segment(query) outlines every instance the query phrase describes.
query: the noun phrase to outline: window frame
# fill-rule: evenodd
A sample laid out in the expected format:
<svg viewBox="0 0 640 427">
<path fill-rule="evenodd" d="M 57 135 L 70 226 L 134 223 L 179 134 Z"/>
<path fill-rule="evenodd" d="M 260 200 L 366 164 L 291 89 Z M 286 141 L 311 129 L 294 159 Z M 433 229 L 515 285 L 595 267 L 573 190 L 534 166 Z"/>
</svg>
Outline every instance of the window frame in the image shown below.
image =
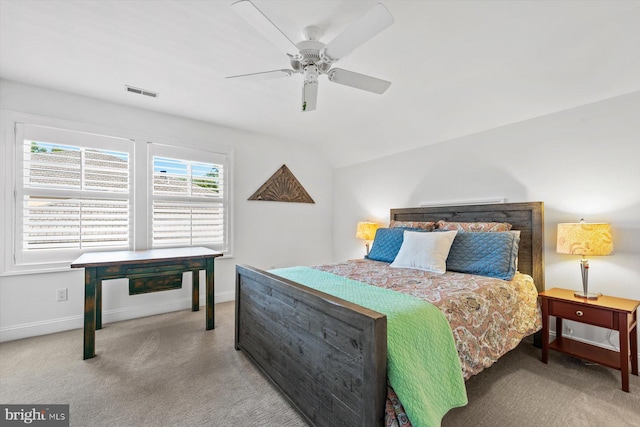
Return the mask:
<svg viewBox="0 0 640 427">
<path fill-rule="evenodd" d="M 221 252 L 227 257 L 233 257 L 233 149 L 218 144 L 213 148 L 202 149 L 197 143 L 186 143 L 182 141 L 169 141 L 140 134 L 135 132 L 34 115 L 6 110 L 0 110 L 0 130 L 1 145 L 0 152 L 4 158 L 3 184 L 0 188 L 5 207 L 0 224 L 0 238 L 2 242 L 4 254 L 0 257 L 0 276 L 43 273 L 57 271 L 68 271 L 73 260 L 82 253 L 118 249 L 92 248 L 78 251 L 53 261 L 47 261 L 28 264 L 16 262 L 15 253 L 18 227 L 22 210 L 22 198 L 18 196 L 18 175 L 23 173 L 23 164 L 17 164 L 17 149 L 22 149 L 23 141 L 17 142 L 17 123 L 47 127 L 124 139 L 131 141 L 130 162 L 129 171 L 131 200 L 130 211 L 129 250 L 142 250 L 151 248 L 151 238 L 150 226 L 152 211 L 151 182 L 148 182 L 150 157 L 148 151 L 149 143 L 172 146 L 177 149 L 198 152 L 215 153 L 226 156 L 225 187 L 226 185 L 225 226 L 226 249 Z M 205 244 L 200 246 L 211 247 Z"/>
<path fill-rule="evenodd" d="M 187 196 L 181 197 L 177 196 L 159 195 L 154 194 L 154 157 L 156 156 L 192 162 L 221 164 L 223 168 L 222 191 L 222 197 L 215 199 L 217 203 L 222 203 L 224 215 L 223 244 L 197 244 L 197 246 L 205 246 L 229 256 L 232 252 L 231 225 L 232 214 L 231 201 L 231 173 L 232 151 L 223 149 L 217 150 L 204 150 L 158 142 L 147 142 L 147 190 L 148 200 L 147 205 L 148 211 L 147 248 L 163 248 L 171 246 L 159 245 L 153 246 L 153 206 L 155 201 L 168 201 L 185 202 L 203 200 L 207 199 L 193 196 Z"/>
<path fill-rule="evenodd" d="M 130 250 L 133 246 L 133 228 L 134 182 L 133 178 L 134 162 L 133 142 L 128 139 L 76 131 L 68 129 L 17 122 L 14 125 L 14 138 L 16 171 L 13 204 L 13 214 L 16 218 L 13 245 L 13 265 L 41 265 L 43 258 L 55 263 L 67 263 L 69 259 L 73 260 L 85 252 L 105 250 Z M 80 248 L 37 249 L 32 252 L 24 249 L 25 241 L 23 237 L 26 221 L 18 221 L 19 214 L 24 211 L 24 199 L 29 196 L 58 198 L 67 197 L 73 200 L 96 200 L 125 202 L 128 208 L 127 218 L 128 234 L 126 244 L 82 248 L 83 237 L 79 243 Z M 76 188 L 65 188 L 61 186 L 51 186 L 25 185 L 25 166 L 27 162 L 24 140 L 41 140 L 50 143 L 76 147 L 86 150 L 106 150 L 126 153 L 128 157 L 127 172 L 128 176 L 127 191 L 112 192 L 104 190 Z M 85 182 L 85 177 L 81 166 L 79 182 L 82 187 Z"/>
</svg>

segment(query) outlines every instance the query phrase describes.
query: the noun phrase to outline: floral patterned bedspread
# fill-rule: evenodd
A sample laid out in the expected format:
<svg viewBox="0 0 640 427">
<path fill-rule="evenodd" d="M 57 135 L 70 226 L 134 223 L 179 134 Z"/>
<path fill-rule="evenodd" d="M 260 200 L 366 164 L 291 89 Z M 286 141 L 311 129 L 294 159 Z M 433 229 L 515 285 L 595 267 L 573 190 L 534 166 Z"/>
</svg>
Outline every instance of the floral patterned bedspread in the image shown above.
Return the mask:
<svg viewBox="0 0 640 427">
<path fill-rule="evenodd" d="M 495 363 L 500 357 L 517 346 L 522 339 L 540 329 L 541 317 L 537 303 L 537 291 L 532 277 L 518 272 L 511 281 L 448 271 L 442 275 L 419 270 L 398 268 L 390 268 L 388 263 L 362 259 L 327 265 L 313 266 L 317 269 L 373 285 L 412 295 L 432 303 L 442 311 L 451 325 L 465 380 Z M 388 392 L 387 413 L 387 425 L 410 425 L 399 404 L 392 389 Z M 395 420 L 388 419 L 393 413 Z"/>
<path fill-rule="evenodd" d="M 328 265 L 314 266 L 314 268 L 351 279 L 415 296 L 436 305 L 446 316 L 452 328 L 458 351 L 464 376 L 467 379 L 490 366 L 508 351 L 516 347 L 522 339 L 540 329 L 541 321 L 537 303 L 537 290 L 530 276 L 517 273 L 511 282 L 488 277 L 452 272 L 437 274 L 419 270 L 399 268 L 390 268 L 388 263 L 363 259 Z"/>
</svg>

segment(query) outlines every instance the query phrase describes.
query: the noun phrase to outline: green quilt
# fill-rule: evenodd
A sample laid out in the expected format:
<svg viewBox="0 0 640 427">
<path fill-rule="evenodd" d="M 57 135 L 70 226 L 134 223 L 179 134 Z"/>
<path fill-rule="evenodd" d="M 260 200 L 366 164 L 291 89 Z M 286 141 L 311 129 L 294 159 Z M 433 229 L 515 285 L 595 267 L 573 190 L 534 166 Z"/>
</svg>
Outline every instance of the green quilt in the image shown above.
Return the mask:
<svg viewBox="0 0 640 427">
<path fill-rule="evenodd" d="M 370 285 L 343 277 L 306 267 L 293 267 L 271 270 L 271 273 L 384 314 L 387 316 L 388 363 L 387 368 L 388 381 L 400 399 L 411 422 L 416 427 L 440 426 L 442 417 L 452 408 L 467 405 L 467 397 L 459 359 L 451 329 L 444 315 L 433 305 L 415 297 Z"/>
</svg>

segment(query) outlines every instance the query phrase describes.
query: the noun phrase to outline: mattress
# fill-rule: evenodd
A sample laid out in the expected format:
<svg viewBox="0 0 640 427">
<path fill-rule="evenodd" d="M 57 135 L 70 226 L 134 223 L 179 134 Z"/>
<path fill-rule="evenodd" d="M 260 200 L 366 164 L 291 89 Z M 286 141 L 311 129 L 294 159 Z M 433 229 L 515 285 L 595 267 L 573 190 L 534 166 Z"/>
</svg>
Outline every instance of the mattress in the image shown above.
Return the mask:
<svg viewBox="0 0 640 427">
<path fill-rule="evenodd" d="M 517 273 L 511 281 L 462 273 L 449 272 L 438 274 L 420 270 L 401 268 L 390 268 L 388 263 L 364 259 L 333 264 L 313 266 L 317 269 L 362 282 L 418 297 L 437 306 L 448 320 L 453 333 L 464 378 L 467 379 L 493 364 L 503 355 L 518 345 L 523 338 L 541 329 L 541 316 L 537 301 L 537 291 L 533 280 L 529 275 Z"/>
</svg>

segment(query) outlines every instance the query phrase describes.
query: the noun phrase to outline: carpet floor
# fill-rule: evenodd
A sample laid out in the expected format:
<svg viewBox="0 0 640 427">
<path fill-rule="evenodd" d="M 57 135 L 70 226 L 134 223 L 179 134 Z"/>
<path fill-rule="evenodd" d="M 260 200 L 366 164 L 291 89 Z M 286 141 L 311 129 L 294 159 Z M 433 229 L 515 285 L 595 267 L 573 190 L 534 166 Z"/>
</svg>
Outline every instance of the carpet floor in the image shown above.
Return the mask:
<svg viewBox="0 0 640 427">
<path fill-rule="evenodd" d="M 41 404 L 69 404 L 71 426 L 306 426 L 304 421 L 271 384 L 242 353 L 234 350 L 234 306 L 232 302 L 216 305 L 216 330 L 205 331 L 204 311 L 182 311 L 104 325 L 96 334 L 96 358 L 82 361 L 83 332 L 76 330 L 0 344 L 0 403 Z M 540 351 L 526 340 L 493 366 L 467 381 L 469 405 L 450 411 L 443 420 L 442 426 L 640 426 L 640 379 L 631 375 L 631 394 L 620 391 L 620 372 L 551 352 L 548 365 L 540 363 Z"/>
</svg>

